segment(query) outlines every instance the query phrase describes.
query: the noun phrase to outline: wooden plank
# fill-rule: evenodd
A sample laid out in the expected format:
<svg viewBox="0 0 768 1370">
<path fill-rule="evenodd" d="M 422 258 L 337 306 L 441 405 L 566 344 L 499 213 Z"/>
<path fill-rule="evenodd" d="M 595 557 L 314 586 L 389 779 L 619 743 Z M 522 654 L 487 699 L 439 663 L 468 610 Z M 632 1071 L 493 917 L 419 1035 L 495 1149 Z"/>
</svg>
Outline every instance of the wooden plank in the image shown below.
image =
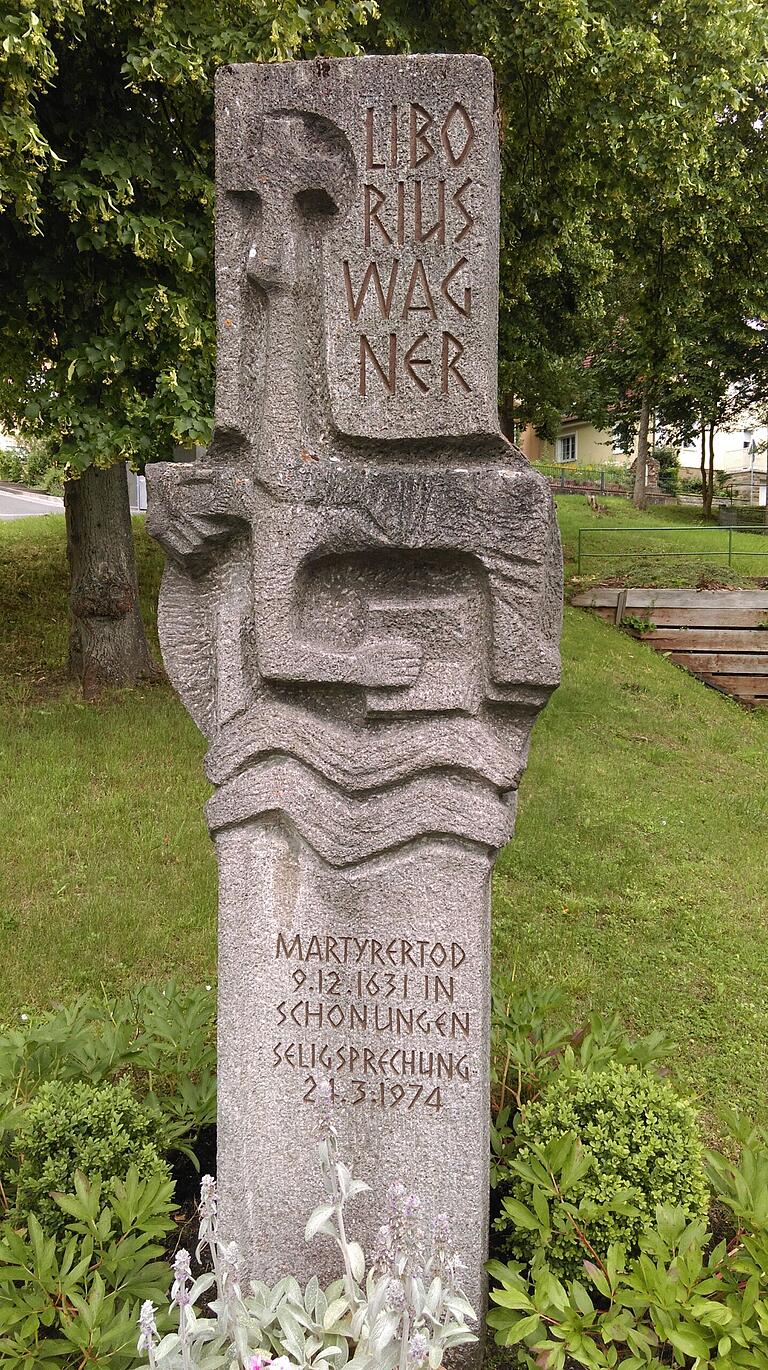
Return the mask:
<svg viewBox="0 0 768 1370">
<path fill-rule="evenodd" d="M 768 700 L 768 678 L 762 675 L 754 676 L 744 675 L 710 674 L 702 672 L 700 678 L 728 693 L 744 697 L 763 698 Z"/>
<path fill-rule="evenodd" d="M 752 609 L 732 609 L 725 615 L 723 610 L 704 607 L 698 607 L 694 609 L 668 608 L 654 608 L 636 616 L 645 618 L 659 626 L 711 627 L 716 628 L 726 626 L 736 628 L 757 628 L 759 624 L 768 622 L 768 608 Z"/>
<path fill-rule="evenodd" d="M 595 589 L 579 594 L 571 598 L 571 603 L 577 607 L 594 608 L 616 605 L 620 589 L 609 587 L 595 587 Z"/>
<path fill-rule="evenodd" d="M 711 591 L 691 589 L 674 589 L 630 587 L 626 592 L 627 609 L 643 608 L 718 609 L 762 609 L 768 612 L 768 591 Z M 580 607 L 602 607 L 616 604 L 620 590 L 616 587 L 596 587 L 574 597 L 572 603 Z"/>
<path fill-rule="evenodd" d="M 765 680 L 765 691 L 768 695 L 768 654 L 734 653 L 727 652 L 711 653 L 672 652 L 668 654 L 675 663 L 697 674 L 732 674 L 756 676 L 763 676 Z"/>
<path fill-rule="evenodd" d="M 648 607 L 697 609 L 703 607 L 718 609 L 768 609 L 768 591 L 713 591 L 689 589 L 676 589 L 632 588 L 627 591 L 627 605 L 635 607 Z"/>
<path fill-rule="evenodd" d="M 768 631 L 735 629 L 718 625 L 710 628 L 663 628 L 647 633 L 640 634 L 641 639 L 660 651 L 727 651 L 768 652 Z"/>
<path fill-rule="evenodd" d="M 694 628 L 713 631 L 731 631 L 737 629 L 752 629 L 757 630 L 759 625 L 768 623 L 768 609 L 756 610 L 731 610 L 726 616 L 725 611 L 717 609 L 710 610 L 706 609 L 687 610 L 674 608 L 672 609 L 655 609 L 637 613 L 630 611 L 632 615 L 646 620 L 663 629 L 675 629 Z M 615 602 L 613 606 L 598 606 L 591 611 L 609 622 L 615 622 Z"/>
</svg>

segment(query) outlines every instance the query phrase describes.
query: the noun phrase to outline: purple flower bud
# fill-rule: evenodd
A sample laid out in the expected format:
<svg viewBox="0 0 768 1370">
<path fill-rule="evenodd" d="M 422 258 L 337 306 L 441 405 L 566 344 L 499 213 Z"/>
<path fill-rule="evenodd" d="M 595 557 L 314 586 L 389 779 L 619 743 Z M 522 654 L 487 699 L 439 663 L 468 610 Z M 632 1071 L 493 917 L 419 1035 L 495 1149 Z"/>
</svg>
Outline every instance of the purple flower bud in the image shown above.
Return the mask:
<svg viewBox="0 0 768 1370">
<path fill-rule="evenodd" d="M 405 1290 L 402 1284 L 399 1280 L 393 1279 L 389 1282 L 387 1294 L 387 1306 L 390 1311 L 396 1313 L 400 1313 L 404 1310 L 406 1302 Z"/>
<path fill-rule="evenodd" d="M 409 1343 L 408 1353 L 410 1361 L 414 1364 L 418 1365 L 422 1364 L 429 1354 L 429 1342 L 427 1338 L 423 1333 L 417 1332 L 412 1337 Z"/>
<path fill-rule="evenodd" d="M 416 1194 L 406 1196 L 403 1202 L 403 1214 L 406 1219 L 411 1220 L 417 1216 L 421 1208 L 421 1200 Z"/>
<path fill-rule="evenodd" d="M 395 1182 L 389 1186 L 387 1194 L 387 1201 L 392 1212 L 396 1214 L 400 1212 L 401 1205 L 406 1193 L 405 1186 L 399 1182 Z"/>
<path fill-rule="evenodd" d="M 216 1181 L 211 1175 L 204 1175 L 201 1181 L 201 1194 L 199 1207 L 199 1211 L 207 1216 L 216 1216 L 218 1198 Z"/>
<path fill-rule="evenodd" d="M 171 1301 L 180 1308 L 189 1306 L 191 1301 L 188 1287 L 192 1279 L 189 1253 L 184 1249 L 179 1249 L 174 1260 L 174 1280 L 171 1292 Z"/>
</svg>

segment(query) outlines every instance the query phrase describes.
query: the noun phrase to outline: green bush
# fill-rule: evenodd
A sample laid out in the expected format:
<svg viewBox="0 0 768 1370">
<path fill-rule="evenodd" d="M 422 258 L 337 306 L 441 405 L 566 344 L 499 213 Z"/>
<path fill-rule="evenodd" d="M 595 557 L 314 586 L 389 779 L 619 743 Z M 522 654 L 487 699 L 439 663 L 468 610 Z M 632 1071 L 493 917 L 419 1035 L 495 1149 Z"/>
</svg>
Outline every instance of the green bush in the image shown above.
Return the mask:
<svg viewBox="0 0 768 1370">
<path fill-rule="evenodd" d="M 42 1014 L 24 1015 L 21 1023 L 0 1031 L 0 1172 L 8 1199 L 14 1200 L 8 1177 L 14 1150 L 14 1130 L 23 1127 L 27 1109 L 43 1084 L 53 1080 L 85 1082 L 95 1086 L 125 1078 L 131 1082 L 135 1095 L 158 1115 L 158 1146 L 188 1153 L 200 1128 L 216 1120 L 215 994 L 211 986 L 183 988 L 170 981 L 164 987 L 146 986 L 114 1001 L 88 996 Z"/>
<path fill-rule="evenodd" d="M 498 1228 L 507 1232 L 507 1252 L 531 1264 L 542 1240 L 538 1231 L 519 1224 L 523 1211 L 532 1207 L 538 1180 L 531 1163 L 543 1149 L 557 1149 L 575 1137 L 581 1158 L 580 1172 L 570 1186 L 569 1201 L 576 1211 L 573 1221 L 547 1231 L 545 1257 L 551 1269 L 562 1275 L 579 1276 L 586 1254 L 580 1231 L 586 1234 L 589 1246 L 602 1258 L 612 1243 L 622 1243 L 631 1254 L 638 1250 L 641 1233 L 651 1225 L 658 1205 L 677 1206 L 687 1219 L 698 1219 L 707 1213 L 708 1189 L 704 1178 L 702 1149 L 694 1111 L 664 1081 L 637 1066 L 614 1061 L 600 1071 L 562 1070 L 541 1095 L 518 1115 L 509 1166 L 512 1175 Z"/>
<path fill-rule="evenodd" d="M 529 1229 L 538 1231 L 538 1255 L 530 1272 L 522 1272 L 518 1264 L 490 1263 L 488 1269 L 499 1285 L 489 1295 L 496 1306 L 487 1317 L 498 1345 L 516 1348 L 514 1363 L 529 1370 L 563 1370 L 576 1364 L 590 1370 L 658 1370 L 670 1366 L 702 1370 L 768 1370 L 768 1141 L 762 1132 L 736 1118 L 733 1139 L 742 1147 L 738 1161 L 716 1153 L 707 1154 L 706 1167 L 718 1208 L 729 1214 L 728 1239 L 707 1229 L 703 1220 L 689 1221 L 681 1208 L 660 1204 L 639 1240 L 639 1256 L 629 1257 L 619 1242 L 611 1245 L 603 1259 L 586 1258 L 580 1279 L 562 1282 L 546 1264 L 546 1236 L 551 1226 L 560 1229 L 572 1219 L 570 1198 L 583 1166 L 572 1138 L 539 1150 L 536 1162 L 546 1179 L 537 1185 L 535 1209 L 527 1210 L 524 1220 Z"/>
<path fill-rule="evenodd" d="M 55 1233 L 64 1227 L 67 1218 L 51 1195 L 57 1191 L 67 1192 L 73 1188 L 76 1171 L 84 1173 L 91 1180 L 124 1179 L 132 1166 L 142 1180 L 155 1175 L 169 1178 L 169 1170 L 155 1142 L 158 1115 L 140 1104 L 126 1080 L 97 1087 L 85 1082 L 51 1081 L 44 1083 L 27 1109 L 14 1141 L 20 1158 L 16 1175 L 16 1208 L 20 1214 L 34 1213 L 45 1230 Z"/>
<path fill-rule="evenodd" d="M 160 1153 L 177 1150 L 191 1156 L 200 1130 L 215 1119 L 215 994 L 211 986 L 183 988 L 171 982 L 162 987 L 146 986 L 114 1001 L 91 995 L 44 1013 L 23 1014 L 17 1023 L 0 1029 L 0 1203 L 8 1212 L 0 1221 L 0 1365 L 3 1370 L 82 1370 L 86 1364 L 109 1370 L 131 1370 L 136 1364 L 137 1311 L 143 1299 L 162 1300 L 168 1283 L 163 1246 L 176 1225 L 170 1215 L 181 1203 Z"/>
<path fill-rule="evenodd" d="M 11 449 L 0 449 L 0 480 L 22 484 L 34 489 L 50 493 L 61 494 L 63 486 L 64 466 L 43 442 L 33 439 L 28 439 L 23 447 L 15 447 Z"/>
<path fill-rule="evenodd" d="M 47 1236 L 33 1213 L 22 1227 L 16 1217 L 0 1222 L 0 1364 L 4 1370 L 82 1370 L 86 1365 L 106 1370 L 127 1370 L 136 1365 L 136 1322 L 141 1302 L 148 1299 L 156 1303 L 163 1301 L 168 1285 L 165 1244 L 174 1228 L 172 1184 L 167 1176 L 156 1174 L 143 1181 L 132 1167 L 123 1182 L 113 1179 L 109 1185 L 89 1181 L 80 1172 L 74 1175 L 73 1193 L 60 1195 L 58 1200 L 63 1226 L 57 1239 Z"/>
<path fill-rule="evenodd" d="M 654 450 L 653 455 L 659 464 L 659 488 L 672 495 L 678 495 L 680 487 L 680 470 L 678 453 L 676 449 L 670 446 L 657 446 Z"/>
<path fill-rule="evenodd" d="M 506 1175 L 509 1149 L 514 1143 L 514 1121 L 519 1110 L 536 1099 L 559 1072 L 577 1069 L 583 1072 L 601 1071 L 612 1061 L 652 1068 L 672 1051 L 672 1044 L 663 1032 L 657 1030 L 640 1039 L 633 1038 L 625 1031 L 617 1015 L 605 1019 L 596 1014 L 580 1025 L 569 1023 L 563 1015 L 569 1000 L 560 988 L 521 991 L 499 984 L 493 997 L 491 1052 L 491 1128 L 492 1150 L 491 1183 L 494 1189 Z"/>
</svg>

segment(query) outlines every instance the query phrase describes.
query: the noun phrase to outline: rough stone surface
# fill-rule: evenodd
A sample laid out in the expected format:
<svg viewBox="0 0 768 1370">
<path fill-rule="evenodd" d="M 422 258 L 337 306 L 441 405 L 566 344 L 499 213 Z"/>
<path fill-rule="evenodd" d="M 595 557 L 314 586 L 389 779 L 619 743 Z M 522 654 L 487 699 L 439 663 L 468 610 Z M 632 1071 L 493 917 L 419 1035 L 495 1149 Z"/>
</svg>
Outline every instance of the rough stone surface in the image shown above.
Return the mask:
<svg viewBox="0 0 768 1370">
<path fill-rule="evenodd" d="M 480 57 L 425 56 L 352 59 L 224 68 L 217 88 L 217 404 L 215 438 L 204 462 L 150 468 L 150 527 L 169 553 L 161 601 L 161 639 L 168 673 L 210 745 L 206 769 L 216 788 L 207 810 L 220 864 L 219 1170 L 224 1224 L 256 1276 L 336 1274 L 335 1250 L 319 1241 L 305 1248 L 302 1223 L 320 1196 L 312 1133 L 318 1084 L 332 1081 L 342 1142 L 356 1170 L 381 1196 L 392 1179 L 404 1178 L 432 1212 L 449 1211 L 467 1267 L 467 1294 L 480 1302 L 487 1234 L 490 873 L 495 852 L 509 837 L 532 724 L 558 678 L 561 558 L 549 487 L 499 434 L 496 409 L 498 136 L 491 69 Z M 357 1214 L 368 1246 L 381 1215 L 361 1198 Z"/>
</svg>

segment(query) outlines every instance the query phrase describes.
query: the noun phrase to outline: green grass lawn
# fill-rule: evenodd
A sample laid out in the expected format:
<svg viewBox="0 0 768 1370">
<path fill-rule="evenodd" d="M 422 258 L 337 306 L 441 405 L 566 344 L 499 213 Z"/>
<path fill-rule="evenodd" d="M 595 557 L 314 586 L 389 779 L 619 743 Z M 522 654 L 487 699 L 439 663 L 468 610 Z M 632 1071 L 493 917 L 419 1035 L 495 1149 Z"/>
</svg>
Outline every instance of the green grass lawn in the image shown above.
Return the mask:
<svg viewBox="0 0 768 1370">
<path fill-rule="evenodd" d="M 628 499 L 610 496 L 600 501 L 601 514 L 593 513 L 583 495 L 556 495 L 568 573 L 576 576 L 580 528 L 582 555 L 580 579 L 587 584 L 607 579 L 629 585 L 706 586 L 710 583 L 747 586 L 755 579 L 768 580 L 768 532 L 733 533 L 729 539 L 729 529 L 702 521 L 701 510 L 690 506 L 653 506 L 643 511 L 636 510 Z M 732 565 L 728 561 L 729 540 L 731 545 Z"/>
<path fill-rule="evenodd" d="M 665 1027 L 676 1041 L 675 1067 L 713 1122 L 725 1104 L 736 1104 L 766 1120 L 765 1060 L 768 1055 L 768 711 L 750 713 L 700 684 L 645 647 L 583 612 L 568 608 L 564 636 L 564 682 L 536 728 L 528 772 L 523 783 L 516 840 L 500 857 L 495 884 L 495 955 L 497 969 L 520 984 L 566 986 L 574 1015 L 617 1010 L 637 1030 Z M 60 517 L 0 524 L 0 848 L 0 926 L 4 973 L 0 985 L 0 1018 L 102 985 L 108 991 L 172 975 L 202 982 L 215 974 L 216 870 L 203 819 L 202 740 L 168 688 L 159 685 L 85 706 L 62 678 L 66 642 L 64 531 Z M 136 529 L 147 623 L 152 626 L 160 559 L 141 528 Z M 576 496 L 557 499 L 567 548 L 579 523 L 590 521 L 586 502 Z M 629 521 L 629 503 L 617 500 L 622 521 Z"/>
<path fill-rule="evenodd" d="M 204 742 L 169 688 L 160 685 L 112 696 L 95 706 L 86 706 L 63 680 L 66 645 L 66 578 L 63 516 L 0 523 L 0 777 L 0 931 L 5 972 L 0 983 L 0 1016 L 103 985 L 109 989 L 176 974 L 198 981 L 210 979 L 215 967 L 216 868 L 201 809 L 209 791 L 202 773 Z M 161 558 L 140 527 L 136 537 L 146 616 L 154 638 L 154 608 Z"/>
</svg>

